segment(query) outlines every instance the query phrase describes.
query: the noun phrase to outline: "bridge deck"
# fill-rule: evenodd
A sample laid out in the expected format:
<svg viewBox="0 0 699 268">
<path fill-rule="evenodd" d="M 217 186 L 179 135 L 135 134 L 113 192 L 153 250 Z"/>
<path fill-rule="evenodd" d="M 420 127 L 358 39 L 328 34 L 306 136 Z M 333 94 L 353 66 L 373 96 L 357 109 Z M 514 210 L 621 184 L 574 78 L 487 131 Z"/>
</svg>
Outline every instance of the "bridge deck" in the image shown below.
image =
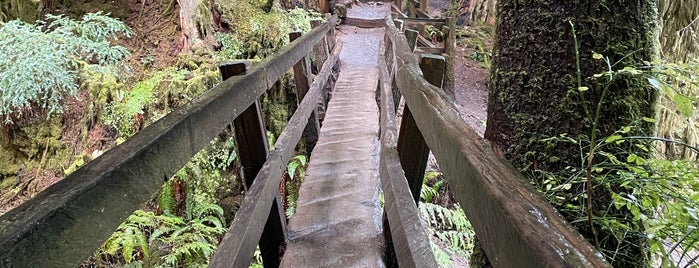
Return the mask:
<svg viewBox="0 0 699 268">
<path fill-rule="evenodd" d="M 350 34 L 338 36 L 343 45 L 340 57 L 340 72 L 317 144 L 313 151 L 304 182 L 300 190 L 296 211 L 289 221 L 289 240 L 281 267 L 384 267 L 381 254 L 383 245 L 381 225 L 381 209 L 379 205 L 379 179 L 378 175 L 379 155 L 379 115 L 376 97 L 378 78 L 377 56 L 380 40 L 383 36 L 383 29 L 360 29 L 343 25 L 343 30 Z"/>
</svg>

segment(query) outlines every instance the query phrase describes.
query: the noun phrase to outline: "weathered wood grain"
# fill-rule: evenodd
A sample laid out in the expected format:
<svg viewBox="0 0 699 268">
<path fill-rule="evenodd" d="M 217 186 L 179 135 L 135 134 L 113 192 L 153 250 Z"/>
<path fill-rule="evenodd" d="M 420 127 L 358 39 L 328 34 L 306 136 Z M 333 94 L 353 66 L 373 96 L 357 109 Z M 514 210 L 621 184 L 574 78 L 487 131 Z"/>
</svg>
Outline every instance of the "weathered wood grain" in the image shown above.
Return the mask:
<svg viewBox="0 0 699 268">
<path fill-rule="evenodd" d="M 296 91 L 299 101 L 303 99 L 309 89 L 309 78 L 311 74 L 309 67 L 310 61 L 308 56 L 304 57 L 293 66 Z M 309 157 L 318 140 L 320 128 L 317 109 L 314 109 L 309 118 L 303 134 L 307 156 Z M 291 32 L 289 37 L 292 42 L 301 36 L 301 32 Z"/>
<path fill-rule="evenodd" d="M 280 135 L 275 145 L 275 149 L 271 151 L 267 160 L 258 174 L 239 209 L 231 226 L 221 242 L 217 251 L 212 259 L 209 267 L 248 267 L 252 259 L 255 249 L 263 230 L 262 226 L 266 221 L 278 190 L 279 182 L 288 162 L 294 154 L 294 149 L 301 136 L 308 119 L 315 107 L 321 91 L 330 74 L 332 68 L 338 57 L 340 44 L 323 66 L 320 73 L 313 82 L 308 92 L 301 102 L 298 108 Z"/>
<path fill-rule="evenodd" d="M 413 112 L 417 125 L 435 156 L 458 201 L 463 207 L 494 266 L 499 267 L 611 267 L 608 263 L 566 222 L 544 198 L 529 185 L 522 175 L 492 151 L 490 145 L 476 134 L 464 121 L 442 92 L 423 79 L 413 56 L 408 55 L 409 51 L 407 40 L 398 34 L 392 22 L 387 21 L 387 33 L 394 36 L 391 40 L 397 42 L 393 45 L 399 58 L 396 79 L 407 104 Z"/>
<path fill-rule="evenodd" d="M 414 197 L 411 193 L 411 189 L 404 174 L 397 150 L 395 119 L 395 110 L 390 75 L 382 54 L 379 59 L 381 106 L 381 147 L 380 176 L 385 203 L 384 207 L 385 215 L 388 220 L 388 226 L 384 226 L 384 232 L 389 234 L 387 246 L 393 247 L 393 253 L 400 267 L 438 267 L 431 249 L 428 236 L 421 223 Z"/>
<path fill-rule="evenodd" d="M 267 141 L 266 128 L 262 116 L 262 111 L 259 100 L 257 100 L 234 120 L 235 137 L 240 161 L 243 168 L 243 176 L 245 180 L 245 187 L 250 188 L 259 171 L 267 158 L 269 147 Z M 279 201 L 275 201 L 272 207 L 259 243 L 263 264 L 269 267 L 279 266 L 280 250 L 286 240 L 286 220 L 282 209 L 283 207 Z M 223 81 L 231 77 L 244 74 L 248 68 L 244 62 L 220 63 L 219 68 Z"/>
</svg>

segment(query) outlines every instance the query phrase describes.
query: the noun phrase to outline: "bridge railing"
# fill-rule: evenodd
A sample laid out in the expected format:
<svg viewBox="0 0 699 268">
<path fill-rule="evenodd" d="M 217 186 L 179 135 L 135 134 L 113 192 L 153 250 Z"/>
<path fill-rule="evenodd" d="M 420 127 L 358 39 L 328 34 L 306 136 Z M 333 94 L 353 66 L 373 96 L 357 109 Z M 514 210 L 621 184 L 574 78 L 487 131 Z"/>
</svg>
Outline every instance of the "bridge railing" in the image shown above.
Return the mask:
<svg viewBox="0 0 699 268">
<path fill-rule="evenodd" d="M 265 133 L 260 117 L 258 98 L 274 85 L 278 79 L 295 65 L 306 68 L 300 72 L 309 78 L 307 62 L 299 65 L 318 44 L 333 44 L 328 35 L 332 34 L 337 19 L 333 17 L 307 34 L 302 36 L 271 57 L 263 61 L 241 75 L 230 77 L 245 70 L 245 64 L 222 65 L 221 70 L 225 81 L 147 127 L 120 145 L 110 150 L 16 208 L 0 216 L 0 267 L 75 267 L 90 256 L 127 217 L 153 196 L 169 178 L 234 120 L 241 160 L 249 190 L 233 223 L 212 262 L 213 267 L 247 267 L 259 241 L 265 264 L 271 266 L 279 262 L 280 249 L 285 239 L 285 219 L 280 208 L 279 185 L 283 171 L 304 131 L 318 124 L 311 116 L 316 108 L 322 88 L 337 58 L 338 47 L 332 55 L 325 55 L 328 59 L 306 92 L 300 92 L 299 96 L 305 96 L 271 152 L 267 152 Z M 333 46 L 327 47 L 325 51 L 331 51 Z"/>
<path fill-rule="evenodd" d="M 457 200 L 464 209 L 487 255 L 495 267 L 611 267 L 600 254 L 571 227 L 562 217 L 528 182 L 524 177 L 505 160 L 494 152 L 490 144 L 474 132 L 461 117 L 445 92 L 432 84 L 442 84 L 440 79 L 429 78 L 429 70 L 422 71 L 417 56 L 409 46 L 405 35 L 396 28 L 393 19 L 386 18 L 386 43 L 385 66 L 388 73 L 382 76 L 381 85 L 393 85 L 394 96 L 402 95 L 405 102 L 397 145 L 400 161 L 412 191 L 414 200 L 418 200 L 427 157 L 430 149 L 434 155 Z M 389 219 L 390 231 L 395 232 L 393 220 Z M 395 245 L 396 254 L 402 251 Z"/>
</svg>

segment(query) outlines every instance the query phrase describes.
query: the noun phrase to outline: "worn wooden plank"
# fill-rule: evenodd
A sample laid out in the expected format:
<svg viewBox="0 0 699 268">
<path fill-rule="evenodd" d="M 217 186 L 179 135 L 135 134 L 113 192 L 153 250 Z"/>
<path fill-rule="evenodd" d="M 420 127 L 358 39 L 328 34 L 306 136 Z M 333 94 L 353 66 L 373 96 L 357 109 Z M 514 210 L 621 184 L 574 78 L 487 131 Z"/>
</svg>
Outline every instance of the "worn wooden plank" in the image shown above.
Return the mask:
<svg viewBox="0 0 699 268">
<path fill-rule="evenodd" d="M 312 60 L 312 69 L 315 75 L 319 71 L 331 51 L 328 47 L 328 36 L 325 36 L 322 41 L 315 46 L 312 52 L 314 56 Z M 323 24 L 323 21 L 319 19 L 315 20 L 311 20 L 310 23 L 313 30 Z"/>
<path fill-rule="evenodd" d="M 296 90 L 299 101 L 303 99 L 309 88 L 309 78 L 311 74 L 309 68 L 309 62 L 308 57 L 304 57 L 293 67 Z M 317 109 L 314 109 L 309 118 L 303 134 L 307 156 L 311 156 L 310 155 L 317 142 L 320 130 L 320 126 L 319 122 Z M 301 32 L 291 32 L 289 37 L 292 42 L 301 36 Z"/>
<path fill-rule="evenodd" d="M 409 29 L 407 29 L 404 31 L 404 35 L 406 39 L 407 37 L 407 43 L 409 46 L 411 52 L 413 52 L 415 49 L 417 45 L 417 41 L 419 34 L 417 31 Z"/>
<path fill-rule="evenodd" d="M 407 27 L 414 27 L 418 26 L 431 25 L 435 27 L 439 28 L 446 24 L 446 20 L 444 19 L 432 18 L 411 18 L 405 17 L 407 18 L 399 18 L 405 23 L 403 24 Z"/>
<path fill-rule="evenodd" d="M 385 203 L 384 208 L 388 226 L 384 225 L 384 231 L 391 236 L 387 238 L 387 246 L 391 246 L 393 251 L 390 255 L 394 255 L 400 267 L 438 267 L 431 249 L 428 236 L 421 223 L 415 201 L 402 168 L 397 150 L 395 119 L 395 110 L 390 75 L 385 62 L 380 59 L 379 64 L 380 75 L 381 113 L 381 149 L 380 174 Z"/>
<path fill-rule="evenodd" d="M 270 88 L 278 79 L 280 77 L 290 69 L 300 60 L 307 55 L 320 40 L 325 37 L 326 33 L 333 28 L 337 20 L 337 16 L 333 16 L 328 19 L 328 23 L 314 29 L 310 32 L 302 36 L 298 40 L 298 42 L 291 46 L 286 46 L 276 53 L 274 58 L 265 59 L 261 64 L 253 67 L 253 69 L 264 69 L 267 74 L 266 80 Z"/>
<path fill-rule="evenodd" d="M 427 12 L 422 10 L 423 9 L 416 9 L 415 12 L 417 17 L 420 18 L 424 18 L 431 19 L 431 17 Z"/>
<path fill-rule="evenodd" d="M 419 199 L 427 162 L 430 150 L 425 141 L 416 124 L 412 114 L 407 104 L 403 111 L 398 141 L 397 149 L 400 156 L 400 162 L 406 175 L 407 180 L 415 202 L 417 204 Z"/>
<path fill-rule="evenodd" d="M 494 266 L 499 267 L 611 267 L 562 217 L 513 167 L 493 152 L 489 144 L 470 129 L 443 93 L 422 78 L 418 66 L 408 57 L 403 60 L 398 60 L 399 66 L 396 80 L 408 106 L 414 111 L 415 120 L 427 143 L 432 150 L 456 198 L 463 207 Z M 387 23 L 388 32 L 398 37 L 396 47 L 404 52 L 397 52 L 398 57 L 406 57 L 408 47 L 406 41 L 399 36 L 391 23 Z"/>
<path fill-rule="evenodd" d="M 348 25 L 355 26 L 361 28 L 379 28 L 383 27 L 385 20 L 384 18 L 380 18 L 372 19 L 363 18 L 349 17 L 349 16 L 345 19 L 344 23 Z"/>
<path fill-rule="evenodd" d="M 419 65 L 424 77 L 426 81 L 435 86 L 442 89 L 443 81 L 445 76 L 446 68 L 446 61 L 444 56 L 431 54 L 424 54 L 421 58 Z"/>
<path fill-rule="evenodd" d="M 314 109 L 323 87 L 329 76 L 333 65 L 337 60 L 338 49 L 325 63 L 320 73 L 313 82 L 308 92 L 280 135 L 275 145 L 275 149 L 270 152 L 268 160 L 264 164 L 254 181 L 238 211 L 235 218 L 228 231 L 222 240 L 217 251 L 211 261 L 210 267 L 249 267 L 258 241 L 263 231 L 262 225 L 266 221 L 278 191 L 279 182 L 288 162 L 294 154 L 294 148 L 300 139 L 308 118 Z"/>
<path fill-rule="evenodd" d="M 262 117 L 262 112 L 259 100 L 256 100 L 253 105 L 249 106 L 243 113 L 234 120 L 234 124 L 236 143 L 238 146 L 238 154 L 243 170 L 246 188 L 250 188 L 254 179 L 267 158 L 269 147 L 267 141 L 266 129 Z M 280 249 L 283 245 L 286 239 L 286 220 L 278 196 L 273 205 L 263 231 L 259 244 L 264 265 L 268 267 L 275 267 L 279 266 L 280 257 Z M 238 62 L 221 64 L 219 67 L 223 81 L 234 76 L 246 73 L 246 64 Z"/>
<path fill-rule="evenodd" d="M 444 54 L 444 50 L 445 51 L 443 47 L 417 47 L 414 52 L 418 54 L 435 54 L 437 55 Z"/>
</svg>

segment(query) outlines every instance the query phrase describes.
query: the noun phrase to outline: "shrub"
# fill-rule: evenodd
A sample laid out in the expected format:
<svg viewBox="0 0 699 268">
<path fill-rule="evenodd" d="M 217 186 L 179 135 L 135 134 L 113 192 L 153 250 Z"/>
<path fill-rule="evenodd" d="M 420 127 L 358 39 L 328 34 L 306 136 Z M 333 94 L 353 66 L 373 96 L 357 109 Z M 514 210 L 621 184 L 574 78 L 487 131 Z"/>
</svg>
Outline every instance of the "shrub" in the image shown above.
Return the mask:
<svg viewBox="0 0 699 268">
<path fill-rule="evenodd" d="M 118 20 L 98 12 L 84 15 L 80 22 L 63 16 L 46 15 L 46 21 L 39 21 L 35 24 L 29 24 L 16 19 L 0 25 L 0 114 L 7 124 L 38 107 L 50 114 L 62 111 L 61 103 L 66 95 L 76 95 L 82 75 L 97 72 L 101 73 L 112 72 L 125 65 L 119 65 L 120 61 L 130 54 L 126 48 L 109 44 L 109 39 L 117 38 L 120 33 L 129 38 L 132 32 L 127 26 Z"/>
</svg>

